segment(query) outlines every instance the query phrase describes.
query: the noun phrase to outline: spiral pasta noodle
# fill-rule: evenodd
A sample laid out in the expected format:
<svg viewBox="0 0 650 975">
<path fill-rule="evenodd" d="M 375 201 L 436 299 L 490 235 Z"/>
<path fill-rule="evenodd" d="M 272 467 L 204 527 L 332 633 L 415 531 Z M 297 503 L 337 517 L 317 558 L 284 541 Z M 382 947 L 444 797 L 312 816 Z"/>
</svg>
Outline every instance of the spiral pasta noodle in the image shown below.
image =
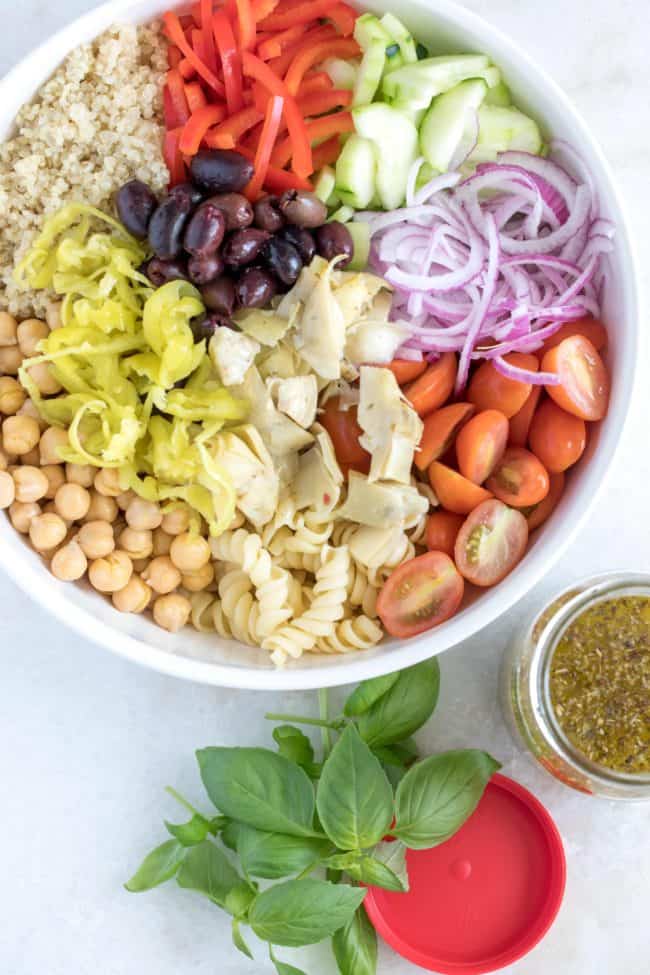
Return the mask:
<svg viewBox="0 0 650 975">
<path fill-rule="evenodd" d="M 360 607 L 365 615 L 372 618 L 377 618 L 376 604 L 379 592 L 378 588 L 369 582 L 367 572 L 358 562 L 351 561 L 348 585 L 348 601 L 351 607 L 356 608 Z"/>
<path fill-rule="evenodd" d="M 377 622 L 364 615 L 358 615 L 351 618 L 340 621 L 328 636 L 320 638 L 317 642 L 317 649 L 322 652 L 329 653 L 344 653 L 369 649 L 379 643 L 383 636 L 383 630 Z"/>
<path fill-rule="evenodd" d="M 193 626 L 198 632 L 205 633 L 213 632 L 215 628 L 212 609 L 216 598 L 214 594 L 204 590 L 196 593 L 191 593 L 189 596 L 191 607 L 190 620 Z"/>
<path fill-rule="evenodd" d="M 258 634 L 259 606 L 253 594 L 251 581 L 247 573 L 239 569 L 234 569 L 225 574 L 219 584 L 219 600 L 213 606 L 213 621 L 216 629 L 221 635 L 230 637 L 252 646 L 260 645 Z"/>
</svg>

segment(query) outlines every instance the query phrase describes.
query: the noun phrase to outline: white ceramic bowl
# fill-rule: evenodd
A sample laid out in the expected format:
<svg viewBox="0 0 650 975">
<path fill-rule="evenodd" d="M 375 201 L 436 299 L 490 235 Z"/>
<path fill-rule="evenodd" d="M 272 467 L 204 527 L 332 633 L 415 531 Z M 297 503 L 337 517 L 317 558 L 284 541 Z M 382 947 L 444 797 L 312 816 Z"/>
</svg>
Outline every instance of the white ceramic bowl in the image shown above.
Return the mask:
<svg viewBox="0 0 650 975">
<path fill-rule="evenodd" d="M 618 230 L 603 318 L 611 325 L 609 361 L 614 390 L 608 416 L 590 441 L 588 452 L 571 478 L 562 502 L 545 527 L 537 533 L 523 562 L 499 586 L 485 592 L 444 625 L 407 642 L 387 639 L 376 651 L 342 656 L 308 655 L 281 671 L 270 666 L 266 653 L 209 635 L 201 635 L 188 628 L 171 636 L 146 619 L 117 613 L 106 600 L 83 586 L 58 583 L 5 517 L 0 518 L 0 562 L 13 579 L 54 617 L 108 650 L 165 673 L 210 684 L 255 689 L 302 689 L 342 684 L 389 672 L 440 653 L 480 630 L 526 594 L 560 557 L 587 518 L 612 466 L 630 403 L 639 337 L 637 278 L 627 225 L 611 172 L 584 123 L 559 88 L 517 46 L 485 22 L 449 0 L 372 0 L 367 7 L 380 14 L 392 8 L 435 53 L 476 51 L 489 54 L 502 69 L 518 104 L 541 122 L 548 133 L 571 142 L 588 164 L 598 191 L 602 213 L 614 221 Z M 142 22 L 164 11 L 164 0 L 123 0 L 103 5 L 71 24 L 23 60 L 0 84 L 0 139 L 7 137 L 19 106 L 30 98 L 70 50 L 100 34 L 115 21 Z"/>
</svg>

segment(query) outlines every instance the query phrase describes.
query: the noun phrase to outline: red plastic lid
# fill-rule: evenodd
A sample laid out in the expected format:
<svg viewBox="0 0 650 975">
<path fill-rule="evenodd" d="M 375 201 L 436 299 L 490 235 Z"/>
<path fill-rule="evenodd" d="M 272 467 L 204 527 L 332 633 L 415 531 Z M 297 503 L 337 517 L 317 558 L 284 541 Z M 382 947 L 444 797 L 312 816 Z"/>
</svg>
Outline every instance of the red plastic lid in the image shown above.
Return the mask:
<svg viewBox="0 0 650 975">
<path fill-rule="evenodd" d="M 377 932 L 402 956 L 425 969 L 448 975 L 483 975 L 511 964 L 531 950 L 547 932 L 556 917 L 564 893 L 566 870 L 564 852 L 559 832 L 544 806 L 526 788 L 498 773 L 491 780 L 475 812 L 453 838 L 430 850 L 408 851 L 407 860 L 411 891 L 405 895 L 371 887 L 363 904 Z"/>
</svg>

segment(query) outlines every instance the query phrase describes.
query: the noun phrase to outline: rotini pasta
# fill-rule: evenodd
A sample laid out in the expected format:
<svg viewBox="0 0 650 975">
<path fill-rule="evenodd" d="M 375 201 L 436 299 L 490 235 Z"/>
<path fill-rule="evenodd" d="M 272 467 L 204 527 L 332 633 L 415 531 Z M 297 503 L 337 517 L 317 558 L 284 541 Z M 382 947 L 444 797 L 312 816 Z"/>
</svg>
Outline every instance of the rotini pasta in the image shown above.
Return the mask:
<svg viewBox="0 0 650 975">
<path fill-rule="evenodd" d="M 348 586 L 348 601 L 351 607 L 356 608 L 360 607 L 365 615 L 372 618 L 377 618 L 376 605 L 379 590 L 369 582 L 366 570 L 356 562 L 351 561 Z"/>
<path fill-rule="evenodd" d="M 259 645 L 260 641 L 258 635 L 259 606 L 253 594 L 251 581 L 246 572 L 234 568 L 222 578 L 219 584 L 219 600 L 213 604 L 213 620 L 215 628 L 220 635 L 235 639 L 252 646 Z"/>
<path fill-rule="evenodd" d="M 298 516 L 295 530 L 291 537 L 287 539 L 285 547 L 287 551 L 311 555 L 318 555 L 329 540 L 333 529 L 333 524 L 330 517 L 324 518 L 311 510 L 307 509 L 304 513 Z"/>
<path fill-rule="evenodd" d="M 353 651 L 366 650 L 378 644 L 383 636 L 383 630 L 377 622 L 364 615 L 360 615 L 343 620 L 336 625 L 333 631 L 329 636 L 321 638 L 317 641 L 317 649 L 322 652 L 329 653 L 347 653 Z"/>
<path fill-rule="evenodd" d="M 202 633 L 207 633 L 215 630 L 212 610 L 216 598 L 214 594 L 207 591 L 196 592 L 189 595 L 191 607 L 190 619 L 193 626 L 196 630 Z"/>
</svg>

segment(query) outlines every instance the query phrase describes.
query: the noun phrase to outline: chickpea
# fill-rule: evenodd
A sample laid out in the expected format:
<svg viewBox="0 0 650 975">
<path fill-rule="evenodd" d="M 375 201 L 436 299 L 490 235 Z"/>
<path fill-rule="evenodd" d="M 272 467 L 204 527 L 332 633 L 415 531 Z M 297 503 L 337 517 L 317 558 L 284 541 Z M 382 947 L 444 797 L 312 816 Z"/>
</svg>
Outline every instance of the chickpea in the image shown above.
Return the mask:
<svg viewBox="0 0 650 975">
<path fill-rule="evenodd" d="M 17 415 L 6 418 L 2 425 L 3 448 L 9 453 L 20 455 L 26 454 L 39 444 L 40 436 L 40 429 L 36 420 L 30 417 Z"/>
<path fill-rule="evenodd" d="M 98 558 L 91 562 L 88 570 L 90 583 L 97 590 L 104 593 L 113 593 L 125 587 L 130 580 L 133 570 L 133 566 L 128 554 L 120 550 L 116 550 L 105 557 Z"/>
<path fill-rule="evenodd" d="M 0 379 L 0 412 L 9 415 L 15 415 L 23 405 L 26 399 L 26 393 L 21 384 L 15 378 L 8 376 L 2 376 Z"/>
<path fill-rule="evenodd" d="M 30 524 L 33 519 L 41 514 L 41 510 L 39 506 L 36 502 L 27 502 L 25 503 L 14 501 L 9 508 L 9 514 L 13 527 L 22 534 L 28 534 Z"/>
<path fill-rule="evenodd" d="M 28 465 L 37 467 L 40 466 L 40 451 L 38 447 L 36 447 L 21 456 L 20 460 L 23 465 Z"/>
<path fill-rule="evenodd" d="M 126 527 L 119 536 L 119 540 L 120 548 L 127 552 L 132 559 L 147 559 L 152 553 L 153 547 L 152 532 L 149 530 L 138 530 L 130 527 Z"/>
<path fill-rule="evenodd" d="M 161 527 L 153 530 L 153 547 L 152 554 L 155 556 L 168 555 L 170 550 L 172 540 L 172 536 L 168 534 Z"/>
<path fill-rule="evenodd" d="M 134 491 L 129 490 L 116 496 L 116 501 L 118 508 L 122 511 L 126 511 L 129 505 L 137 496 Z"/>
<path fill-rule="evenodd" d="M 90 506 L 84 520 L 88 522 L 95 521 L 104 521 L 112 523 L 117 518 L 118 510 L 117 505 L 114 498 L 102 495 L 94 490 L 89 491 L 91 497 Z"/>
<path fill-rule="evenodd" d="M 39 552 L 51 550 L 62 543 L 67 533 L 67 525 L 61 517 L 53 513 L 45 513 L 36 516 L 31 521 L 29 527 L 29 535 L 33 546 Z"/>
<path fill-rule="evenodd" d="M 17 344 L 17 323 L 15 318 L 6 312 L 0 312 L 0 347 L 9 347 Z"/>
<path fill-rule="evenodd" d="M 181 572 L 191 572 L 200 569 L 207 564 L 211 556 L 210 547 L 206 539 L 196 534 L 184 533 L 175 537 L 171 545 L 170 556 L 172 561 Z"/>
<path fill-rule="evenodd" d="M 26 465 L 17 468 L 13 475 L 15 486 L 16 499 L 20 502 L 26 502 L 37 501 L 46 496 L 49 483 L 47 478 L 41 469 L 33 466 Z"/>
<path fill-rule="evenodd" d="M 69 441 L 67 431 L 58 427 L 50 427 L 45 430 L 41 437 L 39 445 L 42 466 L 52 464 L 61 463 L 61 458 L 59 453 L 59 449 L 69 446 Z"/>
<path fill-rule="evenodd" d="M 19 368 L 23 361 L 23 356 L 18 344 L 9 346 L 0 347 L 0 374 L 9 375 L 17 375 Z"/>
<path fill-rule="evenodd" d="M 88 563 L 85 555 L 76 538 L 72 538 L 68 543 L 60 548 L 53 556 L 50 567 L 54 576 L 61 581 L 74 581 L 80 579 L 86 572 Z"/>
<path fill-rule="evenodd" d="M 10 466 L 14 464 L 17 459 L 15 455 L 7 453 L 1 446 L 0 449 L 0 471 L 6 471 Z"/>
<path fill-rule="evenodd" d="M 85 517 L 89 509 L 91 500 L 90 493 L 84 488 L 76 484 L 63 484 L 57 491 L 54 499 L 57 510 L 62 517 L 69 521 L 78 521 Z"/>
<path fill-rule="evenodd" d="M 126 521 L 129 526 L 138 530 L 152 530 L 158 528 L 161 524 L 163 515 L 161 509 L 156 503 L 136 497 L 129 505 L 125 513 Z"/>
<path fill-rule="evenodd" d="M 122 493 L 122 489 L 119 483 L 119 471 L 115 468 L 105 468 L 98 471 L 95 476 L 94 481 L 94 487 L 102 495 L 115 498 Z"/>
<path fill-rule="evenodd" d="M 152 591 L 148 585 L 137 575 L 132 575 L 132 577 L 123 589 L 117 591 L 112 594 L 112 600 L 113 604 L 119 611 L 127 613 L 141 613 L 147 608 L 152 596 Z"/>
<path fill-rule="evenodd" d="M 59 517 L 61 517 L 55 505 L 54 501 L 48 501 L 43 507 L 43 512 L 45 513 L 57 515 Z M 65 525 L 69 528 L 71 524 L 68 520 L 62 519 L 67 524 Z"/>
<path fill-rule="evenodd" d="M 50 330 L 54 330 L 60 328 L 63 324 L 61 315 L 62 303 L 58 302 L 56 303 L 52 303 L 48 304 L 46 312 L 46 321 Z"/>
<path fill-rule="evenodd" d="M 191 611 L 191 605 L 189 600 L 181 594 L 174 593 L 160 597 L 153 603 L 153 614 L 155 622 L 161 627 L 171 632 L 176 632 L 184 627 L 188 622 Z"/>
<path fill-rule="evenodd" d="M 170 535 L 179 535 L 188 531 L 190 521 L 190 510 L 188 506 L 184 505 L 180 505 L 168 511 L 163 516 L 161 527 Z"/>
<path fill-rule="evenodd" d="M 134 572 L 141 574 L 146 569 L 149 564 L 150 560 L 147 556 L 146 558 L 132 559 L 133 563 Z"/>
<path fill-rule="evenodd" d="M 12 477 L 7 471 L 0 471 L 0 509 L 5 509 L 10 507 L 15 501 L 15 485 Z"/>
<path fill-rule="evenodd" d="M 40 431 L 44 431 L 49 428 L 49 424 L 41 416 L 37 408 L 31 399 L 28 398 L 24 403 L 22 407 L 17 411 L 17 415 L 24 416 L 28 416 L 33 418 L 38 422 Z"/>
<path fill-rule="evenodd" d="M 49 363 L 45 362 L 38 362 L 33 365 L 27 367 L 27 371 L 31 379 L 35 383 L 41 394 L 45 396 L 54 395 L 62 391 L 62 387 L 54 375 Z"/>
<path fill-rule="evenodd" d="M 106 521 L 97 520 L 85 523 L 79 530 L 78 538 L 79 544 L 88 559 L 99 559 L 110 555 L 115 549 L 114 535 L 112 526 Z"/>
<path fill-rule="evenodd" d="M 73 463 L 66 463 L 65 468 L 65 477 L 68 483 L 75 483 L 85 488 L 91 488 L 95 477 L 96 469 L 90 465 L 81 465 Z"/>
<path fill-rule="evenodd" d="M 149 565 L 142 574 L 142 578 L 147 582 L 156 593 L 164 595 L 170 593 L 177 588 L 181 581 L 181 574 L 168 556 L 158 556 L 151 561 Z"/>
<path fill-rule="evenodd" d="M 199 569 L 182 574 L 182 586 L 190 592 L 198 592 L 207 588 L 214 581 L 214 567 L 212 562 L 209 562 Z"/>
<path fill-rule="evenodd" d="M 39 342 L 48 336 L 49 329 L 46 323 L 38 319 L 33 318 L 22 321 L 17 327 L 17 336 L 18 344 L 22 353 L 26 357 L 36 355 L 38 351 L 37 347 Z"/>
<path fill-rule="evenodd" d="M 48 488 L 46 492 L 45 497 L 50 500 L 54 499 L 57 491 L 65 482 L 65 473 L 62 464 L 51 464 L 41 467 L 42 473 L 46 476 L 48 483 Z"/>
</svg>

